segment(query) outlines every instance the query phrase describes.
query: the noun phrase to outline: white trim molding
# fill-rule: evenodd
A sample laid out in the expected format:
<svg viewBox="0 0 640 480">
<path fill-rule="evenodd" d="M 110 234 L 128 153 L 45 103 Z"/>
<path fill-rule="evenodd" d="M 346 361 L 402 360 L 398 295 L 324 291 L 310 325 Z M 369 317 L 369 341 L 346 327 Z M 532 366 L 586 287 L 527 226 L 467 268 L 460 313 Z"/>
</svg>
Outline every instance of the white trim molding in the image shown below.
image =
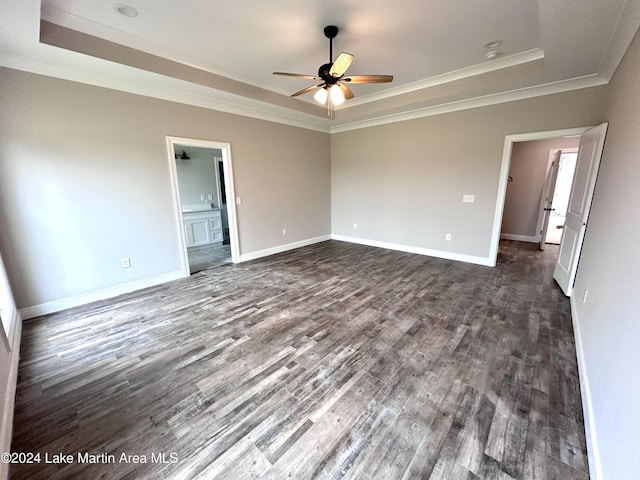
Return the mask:
<svg viewBox="0 0 640 480">
<path fill-rule="evenodd" d="M 493 267 L 495 264 L 491 262 L 491 258 L 474 256 L 452 252 L 431 249 L 380 241 L 342 235 L 332 234 L 330 239 L 381 248 L 422 255 L 474 264 Z"/>
<path fill-rule="evenodd" d="M 20 309 L 20 313 L 25 320 L 39 316 L 57 312 L 96 301 L 111 298 L 120 295 L 186 277 L 181 269 L 177 271 L 171 272 L 151 277 L 81 294 L 27 307 Z"/>
<path fill-rule="evenodd" d="M 239 260 L 242 262 L 253 260 L 279 253 L 326 241 L 330 240 L 333 237 L 330 235 L 325 235 L 316 237 L 282 245 L 241 255 Z"/>
<path fill-rule="evenodd" d="M 570 296 L 571 315 L 573 327 L 580 387 L 582 399 L 583 412 L 590 478 L 593 480 L 603 480 L 601 461 L 597 439 L 596 428 L 591 391 L 585 358 L 579 319 L 578 318 L 575 296 Z"/>
<path fill-rule="evenodd" d="M 492 266 L 496 265 L 504 208 L 509 170 L 510 166 L 513 144 L 518 142 L 540 140 L 544 140 L 563 137 L 580 136 L 591 127 L 581 127 L 568 129 L 508 135 L 505 138 L 503 153 L 499 178 L 498 192 L 495 206 L 493 228 L 489 257 L 492 262 Z"/>
<path fill-rule="evenodd" d="M 539 85 L 467 99 L 434 105 L 394 114 L 384 115 L 369 119 L 340 124 L 331 127 L 330 133 L 338 133 L 411 120 L 448 113 L 511 102 L 598 86 L 606 85 L 607 81 L 604 77 L 597 75 L 588 75 L 588 76 L 555 82 L 543 85 Z"/>
<path fill-rule="evenodd" d="M 4 399 L 2 399 L 2 406 L 0 422 L 0 453 L 6 452 L 10 452 L 11 438 L 12 440 L 15 397 L 17 382 L 20 346 L 20 342 L 22 329 L 22 320 L 18 314 L 16 321 L 13 336 L 10 340 L 13 345 L 8 368 L 8 374 Z M 4 462 L 0 462 L 0 479 L 8 478 L 10 465 Z"/>
<path fill-rule="evenodd" d="M 180 249 L 182 268 L 184 276 L 190 276 L 190 271 L 185 233 L 183 228 L 182 207 L 180 197 L 180 189 L 175 156 L 175 145 L 221 150 L 222 160 L 227 201 L 227 210 L 232 263 L 240 262 L 240 253 L 235 186 L 232 163 L 231 148 L 231 143 L 210 140 L 185 138 L 183 137 L 167 136 L 166 139 L 168 164 L 172 188 L 174 213 L 178 227 L 177 238 Z"/>
<path fill-rule="evenodd" d="M 499 70 L 520 65 L 538 60 L 544 59 L 544 51 L 538 47 L 530 50 L 463 68 L 421 80 L 401 85 L 376 93 L 357 98 L 351 101 L 346 105 L 342 109 L 389 98 L 427 88 L 452 82 Z"/>
<path fill-rule="evenodd" d="M 640 25 L 640 3 L 636 1 L 625 1 L 623 9 L 620 13 L 616 27 L 613 33 L 606 50 L 603 55 L 601 63 L 598 69 L 599 73 L 609 80 L 612 78 L 625 53 L 628 49 Z"/>
</svg>

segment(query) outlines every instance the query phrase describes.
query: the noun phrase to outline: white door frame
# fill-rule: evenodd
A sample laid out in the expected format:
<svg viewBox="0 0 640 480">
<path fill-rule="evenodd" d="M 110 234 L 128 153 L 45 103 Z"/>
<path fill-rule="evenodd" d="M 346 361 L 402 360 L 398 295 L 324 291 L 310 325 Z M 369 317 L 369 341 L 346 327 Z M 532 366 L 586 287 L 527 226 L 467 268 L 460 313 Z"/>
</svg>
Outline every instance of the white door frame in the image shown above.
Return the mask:
<svg viewBox="0 0 640 480">
<path fill-rule="evenodd" d="M 580 136 L 592 126 L 576 128 L 518 134 L 509 135 L 505 136 L 502 161 L 499 177 L 498 192 L 494 216 L 494 222 L 489 255 L 489 265 L 494 267 L 497 263 L 497 259 L 506 193 L 509 172 L 512 152 L 513 144 L 518 142 L 553 139 L 563 137 Z"/>
<path fill-rule="evenodd" d="M 240 263 L 240 253 L 235 194 L 230 143 L 206 140 L 167 136 L 166 142 L 173 196 L 174 212 L 177 228 L 176 232 L 181 250 L 182 264 L 182 270 L 185 277 L 189 276 L 190 272 L 186 239 L 183 224 L 179 185 L 174 150 L 176 144 L 180 145 L 221 150 L 224 169 L 224 180 L 227 198 L 227 209 L 232 263 Z"/>
</svg>

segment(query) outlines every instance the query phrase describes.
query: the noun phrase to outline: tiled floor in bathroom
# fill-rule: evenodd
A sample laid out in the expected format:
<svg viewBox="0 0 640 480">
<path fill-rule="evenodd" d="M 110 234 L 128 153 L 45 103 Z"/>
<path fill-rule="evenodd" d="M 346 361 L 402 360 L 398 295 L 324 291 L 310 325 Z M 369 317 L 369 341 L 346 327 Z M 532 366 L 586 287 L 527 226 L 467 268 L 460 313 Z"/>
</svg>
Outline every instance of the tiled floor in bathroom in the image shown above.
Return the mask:
<svg viewBox="0 0 640 480">
<path fill-rule="evenodd" d="M 231 256 L 230 245 L 211 245 L 188 248 L 189 264 L 191 274 L 223 264 L 231 262 Z"/>
</svg>

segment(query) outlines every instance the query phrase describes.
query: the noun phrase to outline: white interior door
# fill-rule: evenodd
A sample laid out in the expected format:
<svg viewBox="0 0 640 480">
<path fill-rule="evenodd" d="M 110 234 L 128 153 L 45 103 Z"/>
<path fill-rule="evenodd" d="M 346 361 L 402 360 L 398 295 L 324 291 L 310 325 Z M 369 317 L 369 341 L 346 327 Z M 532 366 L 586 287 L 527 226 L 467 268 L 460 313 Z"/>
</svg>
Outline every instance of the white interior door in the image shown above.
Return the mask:
<svg viewBox="0 0 640 480">
<path fill-rule="evenodd" d="M 602 154 L 608 124 L 604 123 L 598 126 L 588 130 L 582 135 L 580 144 L 563 233 L 560 245 L 560 250 L 553 276 L 565 294 L 570 297 L 572 291 L 592 200 L 598 171 Z"/>
<path fill-rule="evenodd" d="M 549 224 L 549 220 L 553 202 L 555 189 L 559 168 L 560 159 L 562 151 L 558 150 L 554 155 L 551 165 L 549 166 L 545 180 L 545 184 L 541 202 L 542 210 L 542 222 L 540 244 L 540 250 L 544 250 L 546 241 L 547 232 Z"/>
</svg>

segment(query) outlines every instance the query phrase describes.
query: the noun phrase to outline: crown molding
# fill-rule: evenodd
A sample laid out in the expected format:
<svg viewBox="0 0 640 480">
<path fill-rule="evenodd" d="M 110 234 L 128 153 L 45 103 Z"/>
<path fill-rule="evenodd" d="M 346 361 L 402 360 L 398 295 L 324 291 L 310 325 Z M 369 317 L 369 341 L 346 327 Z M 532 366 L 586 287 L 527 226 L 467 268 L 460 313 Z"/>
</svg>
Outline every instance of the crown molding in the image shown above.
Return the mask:
<svg viewBox="0 0 640 480">
<path fill-rule="evenodd" d="M 64 51 L 64 55 L 82 57 L 82 67 L 72 62 L 58 62 L 34 56 L 24 57 L 4 57 L 0 59 L 0 66 L 37 74 L 120 91 L 223 112 L 326 133 L 330 132 L 330 120 L 267 103 L 165 76 L 125 66 L 112 64 L 104 60 L 87 57 L 79 53 Z M 43 49 L 61 50 L 54 47 L 42 45 Z M 121 69 L 127 69 L 131 75 L 123 75 Z"/>
<path fill-rule="evenodd" d="M 599 73 L 576 78 L 444 103 L 435 99 L 433 105 L 391 114 L 379 113 L 360 120 L 342 122 L 318 115 L 292 109 L 257 97 L 253 98 L 157 73 L 41 43 L 38 41 L 41 22 L 41 2 L 36 0 L 10 0 L 11 6 L 0 22 L 0 41 L 2 48 L 0 55 L 0 66 L 144 96 L 166 100 L 325 133 L 337 133 L 453 112 L 608 84 L 640 25 L 640 0 L 627 0 L 603 57 Z M 540 49 L 534 49 L 394 88 L 388 91 L 352 99 L 347 108 L 423 89 L 542 59 L 546 54 Z"/>
<path fill-rule="evenodd" d="M 608 80 L 612 78 L 623 57 L 637 33 L 640 26 L 640 2 L 629 1 L 627 0 L 621 12 L 612 35 L 605 51 L 598 70 L 599 73 Z"/>
<path fill-rule="evenodd" d="M 405 112 L 379 116 L 374 118 L 331 126 L 330 133 L 338 133 L 421 118 L 470 109 L 532 98 L 581 89 L 605 85 L 609 82 L 602 75 L 590 75 L 582 77 L 508 91 L 452 102 L 430 106 Z"/>
<path fill-rule="evenodd" d="M 91 58 L 89 64 L 85 55 L 64 51 L 64 55 L 83 57 L 81 67 L 69 62 L 57 62 L 36 57 L 5 57 L 0 60 L 0 66 L 37 74 L 120 91 L 214 110 L 330 134 L 338 133 L 481 107 L 608 84 L 608 80 L 600 75 L 592 75 L 452 102 L 342 124 L 326 119 L 251 99 L 130 67 L 115 65 L 100 59 Z M 133 77 L 113 73 L 113 69 L 125 68 L 132 71 Z M 44 49 L 60 50 L 53 47 L 42 45 Z M 125 77 L 135 79 L 125 81 Z"/>
<path fill-rule="evenodd" d="M 475 76 L 539 60 L 544 58 L 544 54 L 543 50 L 539 48 L 533 49 L 490 61 L 457 70 L 418 81 L 402 85 L 377 93 L 359 97 L 349 101 L 348 106 L 344 105 L 340 110 L 347 109 L 359 105 L 381 100 L 427 88 L 464 79 Z"/>
</svg>

